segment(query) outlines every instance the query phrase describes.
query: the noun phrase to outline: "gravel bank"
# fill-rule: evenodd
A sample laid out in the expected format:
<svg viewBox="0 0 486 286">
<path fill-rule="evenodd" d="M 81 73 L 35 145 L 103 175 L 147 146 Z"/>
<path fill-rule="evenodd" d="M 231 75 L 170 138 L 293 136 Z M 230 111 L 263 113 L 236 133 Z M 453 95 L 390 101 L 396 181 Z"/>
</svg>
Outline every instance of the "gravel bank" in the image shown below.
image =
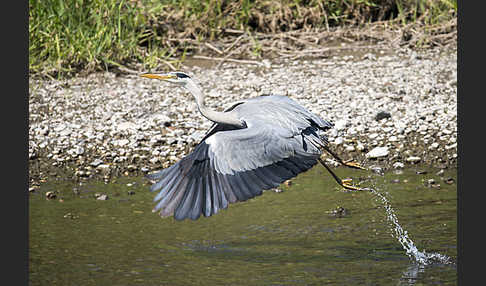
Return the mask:
<svg viewBox="0 0 486 286">
<path fill-rule="evenodd" d="M 335 128 L 328 132 L 332 148 L 346 159 L 355 158 L 366 166 L 378 164 L 386 168 L 399 168 L 409 164 L 432 164 L 439 167 L 456 167 L 457 153 L 457 57 L 455 51 L 428 50 L 420 53 L 404 49 L 388 54 L 346 54 L 323 59 L 275 61 L 263 60 L 261 66 L 225 63 L 219 68 L 214 65 L 207 67 L 194 66 L 185 70 L 199 80 L 207 95 L 207 105 L 220 111 L 236 100 L 270 93 L 288 95 L 313 112 L 335 123 Z M 125 173 L 143 173 L 166 167 L 188 153 L 212 124 L 200 116 L 191 96 L 170 84 L 129 75 L 118 76 L 111 73 L 100 73 L 61 81 L 29 80 L 29 170 L 32 184 L 64 169 L 75 178 L 101 176 L 107 179 Z"/>
</svg>

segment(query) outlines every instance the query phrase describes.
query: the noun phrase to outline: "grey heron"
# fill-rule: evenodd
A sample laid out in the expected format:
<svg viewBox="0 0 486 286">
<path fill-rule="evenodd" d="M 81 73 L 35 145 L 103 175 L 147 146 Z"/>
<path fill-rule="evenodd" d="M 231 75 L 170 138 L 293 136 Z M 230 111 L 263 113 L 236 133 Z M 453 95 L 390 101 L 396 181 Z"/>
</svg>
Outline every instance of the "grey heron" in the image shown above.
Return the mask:
<svg viewBox="0 0 486 286">
<path fill-rule="evenodd" d="M 328 148 L 328 141 L 323 132 L 333 127 L 332 123 L 310 112 L 289 97 L 276 95 L 254 97 L 236 102 L 222 112 L 212 110 L 205 105 L 204 96 L 200 85 L 184 72 L 170 72 L 168 73 L 143 73 L 141 77 L 163 80 L 183 88 L 192 94 L 202 115 L 214 123 L 201 141 L 192 152 L 173 165 L 147 177 L 155 182 L 149 189 L 153 192 L 159 191 L 153 201 L 157 203 L 153 211 L 164 217 L 173 215 L 176 220 L 190 219 L 195 220 L 202 216 L 211 216 L 228 207 L 229 203 L 244 201 L 262 194 L 263 190 L 275 188 L 285 181 L 309 169 L 319 162 L 330 172 L 339 185 L 347 189 L 361 190 L 351 185 L 349 180 L 342 180 L 336 176 L 320 157 L 325 149 L 342 164 L 349 167 L 363 169 L 359 164 L 352 162 L 344 162 Z"/>
</svg>

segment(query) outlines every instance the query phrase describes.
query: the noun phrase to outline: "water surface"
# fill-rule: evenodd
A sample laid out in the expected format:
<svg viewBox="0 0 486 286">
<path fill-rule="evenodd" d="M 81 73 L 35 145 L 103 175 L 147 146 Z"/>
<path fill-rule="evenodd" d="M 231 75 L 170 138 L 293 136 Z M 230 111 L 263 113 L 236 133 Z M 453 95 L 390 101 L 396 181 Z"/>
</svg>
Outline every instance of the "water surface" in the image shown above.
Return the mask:
<svg viewBox="0 0 486 286">
<path fill-rule="evenodd" d="M 404 170 L 402 175 L 390 172 L 382 176 L 366 171 L 339 168 L 335 170 L 340 177 L 350 177 L 364 187 L 374 187 L 386 197 L 399 223 L 419 250 L 444 255 L 450 258 L 453 263 L 432 263 L 424 265 L 409 257 L 399 241 L 380 198 L 369 192 L 348 192 L 341 189 L 322 166 L 317 166 L 293 180 L 290 186 L 282 185 L 280 194 L 269 190 L 255 199 L 235 204 L 213 217 L 178 222 L 170 218 L 162 218 L 151 212 L 154 193 L 148 192 L 147 182 L 142 178 L 124 177 L 111 184 L 89 180 L 81 185 L 66 180 L 50 181 L 29 196 L 29 285 L 456 285 L 457 229 L 457 207 L 456 170 L 447 170 L 440 176 L 436 175 L 437 169 L 416 167 Z M 57 192 L 56 199 L 46 200 L 44 194 L 49 191 Z M 95 200 L 96 193 L 108 195 L 108 200 Z M 436 180 L 433 188 L 427 181 L 431 179 Z M 452 178 L 447 185 L 442 178 Z"/>
</svg>

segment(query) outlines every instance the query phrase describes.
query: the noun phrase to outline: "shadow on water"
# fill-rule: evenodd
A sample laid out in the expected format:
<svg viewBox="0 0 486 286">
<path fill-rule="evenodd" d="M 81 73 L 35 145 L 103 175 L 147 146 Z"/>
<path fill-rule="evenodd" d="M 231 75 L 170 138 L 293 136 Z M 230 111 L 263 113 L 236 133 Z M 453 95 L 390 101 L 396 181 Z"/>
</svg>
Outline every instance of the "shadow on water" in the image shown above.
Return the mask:
<svg viewBox="0 0 486 286">
<path fill-rule="evenodd" d="M 422 168 L 419 176 L 416 168 L 405 169 L 402 173 L 389 172 L 382 177 L 370 172 L 337 168 L 336 172 L 342 178 L 351 177 L 355 183 L 361 182 L 361 187 L 374 187 L 382 196 L 368 192 L 346 192 L 339 188 L 323 167 L 317 166 L 295 178 L 290 186 L 282 186 L 283 193 L 268 191 L 255 199 L 233 205 L 214 217 L 177 222 L 170 218 L 162 219 L 152 212 L 154 194 L 148 192 L 148 184 L 141 178 L 119 178 L 115 184 L 90 181 L 77 185 L 67 180 L 50 181 L 30 195 L 29 216 L 29 279 L 31 285 L 246 285 L 411 285 L 457 285 L 455 260 L 456 254 L 456 170 L 447 170 L 439 176 L 436 170 Z M 423 255 L 439 254 L 451 258 L 449 262 L 433 259 L 421 262 L 406 248 L 412 244 Z M 46 201 L 45 192 L 54 192 L 56 197 Z M 107 194 L 108 200 L 97 200 L 103 194 Z M 396 224 L 389 218 L 395 215 Z M 436 185 L 429 185 L 432 179 Z"/>
</svg>

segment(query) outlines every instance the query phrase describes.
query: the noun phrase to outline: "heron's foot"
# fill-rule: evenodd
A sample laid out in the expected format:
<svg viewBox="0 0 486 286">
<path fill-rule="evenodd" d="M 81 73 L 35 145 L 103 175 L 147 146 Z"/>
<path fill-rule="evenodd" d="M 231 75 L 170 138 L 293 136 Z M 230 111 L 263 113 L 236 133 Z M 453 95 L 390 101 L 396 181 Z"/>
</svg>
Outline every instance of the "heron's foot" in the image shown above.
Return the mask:
<svg viewBox="0 0 486 286">
<path fill-rule="evenodd" d="M 348 167 L 357 169 L 366 170 L 366 168 L 362 167 L 359 163 L 355 162 L 354 162 L 351 160 L 343 162 L 344 165 Z"/>
<path fill-rule="evenodd" d="M 366 190 L 352 185 L 351 184 L 352 179 L 342 179 L 341 182 L 341 186 L 345 188 L 345 189 L 357 191 L 363 191 Z"/>
</svg>

